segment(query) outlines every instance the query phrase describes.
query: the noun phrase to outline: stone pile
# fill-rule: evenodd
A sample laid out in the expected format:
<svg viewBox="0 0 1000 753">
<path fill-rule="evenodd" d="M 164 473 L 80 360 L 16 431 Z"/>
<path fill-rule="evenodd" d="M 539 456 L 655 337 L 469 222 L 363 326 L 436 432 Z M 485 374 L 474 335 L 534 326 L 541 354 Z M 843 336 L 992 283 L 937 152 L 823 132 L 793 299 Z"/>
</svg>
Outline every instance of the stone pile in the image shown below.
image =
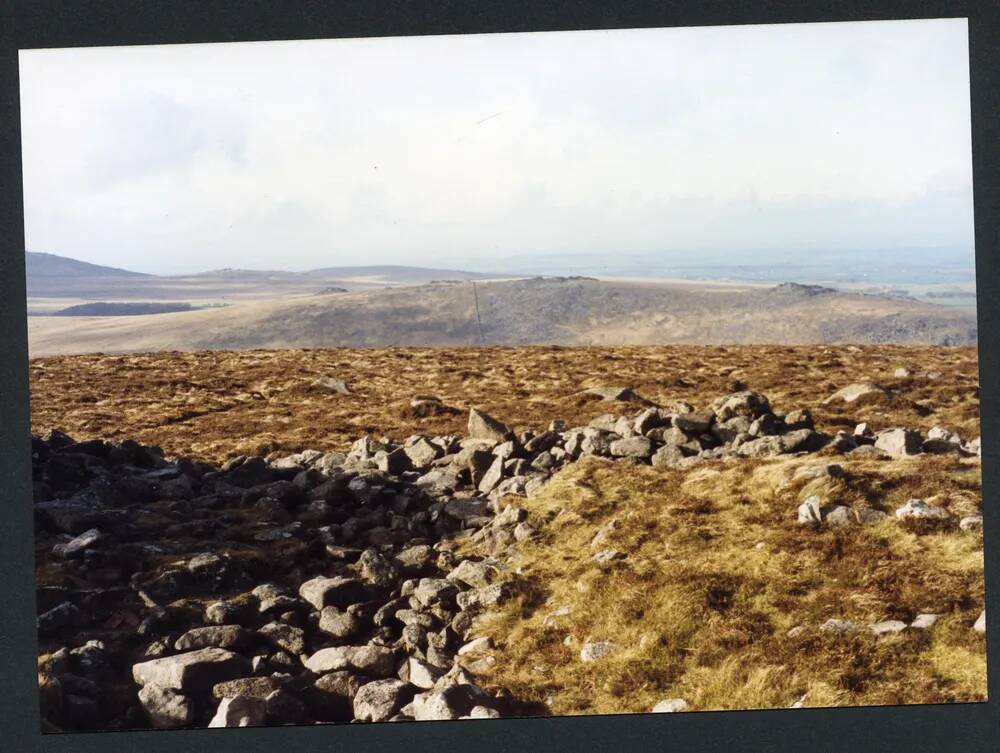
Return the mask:
<svg viewBox="0 0 1000 753">
<path fill-rule="evenodd" d="M 307 451 L 279 459 L 236 457 L 218 468 L 184 459 L 168 461 L 160 449 L 123 441 L 78 441 L 58 432 L 32 438 L 37 540 L 47 550 L 40 563 L 38 631 L 45 654 L 38 663 L 43 715 L 53 729 L 100 729 L 483 718 L 539 712 L 504 693 L 483 689 L 475 677 L 495 661 L 488 640 L 476 634 L 476 615 L 517 598 L 519 588 L 506 563 L 512 545 L 539 535 L 513 497 L 532 494 L 563 466 L 588 455 L 679 469 L 706 460 L 813 452 L 827 447 L 839 452 L 972 452 L 955 435 L 940 431 L 923 439 L 903 429 L 875 434 L 865 428 L 833 437 L 816 432 L 808 410 L 774 414 L 765 395 L 743 390 L 720 398 L 701 412 L 686 403 L 602 416 L 579 428 L 555 421 L 544 431 L 518 433 L 477 409 L 470 410 L 467 436 L 414 436 L 400 442 L 363 436 L 345 453 Z M 477 556 L 459 555 L 460 541 L 479 543 Z"/>
</svg>

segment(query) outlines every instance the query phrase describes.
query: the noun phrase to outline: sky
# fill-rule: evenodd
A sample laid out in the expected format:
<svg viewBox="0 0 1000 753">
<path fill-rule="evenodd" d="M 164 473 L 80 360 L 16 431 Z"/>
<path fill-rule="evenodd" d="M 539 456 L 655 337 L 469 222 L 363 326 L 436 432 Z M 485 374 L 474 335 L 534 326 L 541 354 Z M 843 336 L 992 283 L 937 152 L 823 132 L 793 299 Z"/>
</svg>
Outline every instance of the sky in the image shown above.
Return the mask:
<svg viewBox="0 0 1000 753">
<path fill-rule="evenodd" d="M 967 27 L 964 19 L 927 20 L 33 50 L 20 53 L 26 248 L 144 272 L 180 273 L 227 267 L 301 270 L 332 265 L 405 264 L 500 272 L 540 257 L 559 259 L 568 272 L 588 259 L 722 260 L 754 265 L 841 251 L 860 261 L 909 248 L 967 262 L 973 258 L 972 197 Z"/>
</svg>

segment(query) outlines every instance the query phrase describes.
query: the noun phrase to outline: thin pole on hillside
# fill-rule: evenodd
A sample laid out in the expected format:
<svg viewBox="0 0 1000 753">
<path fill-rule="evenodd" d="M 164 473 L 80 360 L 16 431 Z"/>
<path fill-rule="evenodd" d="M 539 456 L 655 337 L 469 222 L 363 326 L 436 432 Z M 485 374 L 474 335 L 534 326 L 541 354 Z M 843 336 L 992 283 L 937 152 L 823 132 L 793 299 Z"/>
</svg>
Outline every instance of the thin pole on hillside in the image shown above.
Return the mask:
<svg viewBox="0 0 1000 753">
<path fill-rule="evenodd" d="M 475 306 L 478 330 L 481 343 L 481 345 L 485 346 L 485 338 L 483 332 L 478 298 L 478 294 L 475 281 L 474 280 L 470 280 L 473 289 Z"/>
</svg>

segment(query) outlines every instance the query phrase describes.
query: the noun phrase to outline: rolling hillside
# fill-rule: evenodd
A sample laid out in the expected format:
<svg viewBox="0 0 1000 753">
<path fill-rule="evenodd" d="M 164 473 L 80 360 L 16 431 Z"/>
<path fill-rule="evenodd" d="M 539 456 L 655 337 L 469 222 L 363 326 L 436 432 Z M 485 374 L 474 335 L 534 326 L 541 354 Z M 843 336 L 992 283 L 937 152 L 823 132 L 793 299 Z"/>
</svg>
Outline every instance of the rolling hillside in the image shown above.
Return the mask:
<svg viewBox="0 0 1000 753">
<path fill-rule="evenodd" d="M 242 303 L 217 309 L 137 317 L 34 317 L 28 322 L 31 355 L 96 352 L 309 347 L 382 347 L 396 345 L 514 345 L 537 344 L 594 345 L 695 343 L 722 344 L 869 342 L 953 345 L 975 343 L 976 321 L 970 314 L 906 299 L 838 292 L 827 288 L 787 284 L 772 287 L 658 282 L 615 282 L 581 278 L 538 278 L 479 283 L 478 292 L 482 335 L 478 327 L 473 289 L 469 284 L 443 283 L 302 296 Z"/>
</svg>

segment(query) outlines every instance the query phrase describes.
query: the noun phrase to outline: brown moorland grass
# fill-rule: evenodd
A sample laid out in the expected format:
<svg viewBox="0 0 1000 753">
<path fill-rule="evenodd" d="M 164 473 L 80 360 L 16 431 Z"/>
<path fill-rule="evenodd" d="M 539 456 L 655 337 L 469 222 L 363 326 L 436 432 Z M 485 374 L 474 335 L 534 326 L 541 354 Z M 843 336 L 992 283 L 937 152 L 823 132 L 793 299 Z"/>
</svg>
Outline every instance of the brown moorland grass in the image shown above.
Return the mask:
<svg viewBox="0 0 1000 753">
<path fill-rule="evenodd" d="M 696 709 L 785 707 L 801 699 L 805 706 L 974 701 L 985 697 L 985 641 L 970 628 L 983 606 L 982 534 L 905 528 L 890 513 L 910 497 L 923 497 L 959 516 L 977 513 L 981 505 L 979 461 L 939 455 L 896 461 L 812 456 L 804 458 L 705 462 L 686 472 L 590 459 L 566 469 L 536 497 L 511 501 L 526 507 L 542 538 L 519 545 L 516 563 L 524 594 L 476 626 L 495 643 L 496 662 L 482 680 L 563 714 L 647 711 L 662 698 L 683 697 Z M 63 430 L 77 438 L 130 438 L 215 464 L 238 454 L 283 454 L 306 449 L 343 449 L 360 435 L 464 434 L 467 408 L 476 406 L 519 429 L 539 429 L 557 417 L 578 425 L 604 413 L 629 413 L 639 406 L 595 400 L 580 393 L 589 386 L 627 386 L 658 405 L 685 399 L 699 408 L 743 385 L 767 394 L 777 412 L 809 407 L 820 430 L 833 433 L 867 420 L 873 428 L 945 426 L 968 439 L 979 435 L 979 379 L 974 347 L 844 346 L 739 346 L 436 348 L 223 351 L 110 356 L 94 355 L 32 359 L 32 431 Z M 875 525 L 816 531 L 795 525 L 795 507 L 810 493 L 835 503 L 886 510 L 891 518 Z M 870 622 L 887 619 L 909 620 L 922 611 L 944 615 L 932 630 L 877 637 L 866 631 Z M 823 399 L 848 383 L 872 381 L 888 389 L 887 396 L 851 404 L 826 405 Z M 614 517 L 620 524 L 605 543 L 628 556 L 604 569 L 592 561 L 591 538 Z M 625 649 L 601 662 L 581 663 L 580 646 L 587 639 L 618 641 Z M 432 394 L 457 410 L 424 417 L 409 410 L 411 397 Z M 817 629 L 828 618 L 854 619 L 862 629 L 852 636 L 832 636 Z M 842 478 L 796 476 L 799 467 L 839 462 L 847 472 Z M 343 378 L 351 385 L 351 395 L 323 393 L 308 386 L 319 376 Z M 47 546 L 39 548 L 39 584 L 69 585 L 46 574 Z M 238 519 L 228 531 L 235 541 L 251 522 Z M 229 555 L 241 557 L 239 545 L 225 543 Z M 914 376 L 895 377 L 898 367 L 908 367 Z M 300 555 L 288 544 L 287 562 Z"/>
<path fill-rule="evenodd" d="M 932 499 L 958 516 L 978 510 L 978 462 L 945 457 L 898 460 L 838 461 L 847 473 L 841 478 L 795 478 L 796 469 L 822 464 L 824 459 L 717 461 L 687 472 L 589 458 L 566 469 L 534 498 L 523 502 L 542 537 L 519 545 L 516 567 L 524 592 L 505 607 L 480 619 L 476 634 L 492 638 L 496 662 L 484 675 L 492 685 L 545 704 L 555 714 L 643 712 L 665 698 L 681 697 L 697 710 L 821 706 L 983 701 L 986 691 L 985 640 L 970 628 L 984 605 L 982 534 L 948 530 L 917 532 L 900 525 L 893 514 L 876 525 L 814 530 L 796 524 L 796 507 L 805 495 L 820 494 L 832 503 L 892 511 L 913 495 Z M 876 636 L 867 627 L 880 620 L 912 621 L 918 613 L 943 614 L 932 630 L 908 630 L 898 635 Z M 617 654 L 588 664 L 579 660 L 581 645 L 588 640 L 611 640 L 623 647 Z M 859 631 L 847 636 L 823 633 L 817 628 L 830 618 L 853 620 Z M 603 567 L 590 558 L 599 548 L 619 549 L 628 558 Z M 589 544 L 597 531 L 614 519 L 618 525 L 598 547 Z M 804 626 L 793 638 L 787 631 Z"/>
<path fill-rule="evenodd" d="M 701 408 L 740 383 L 767 394 L 777 411 L 810 407 L 820 430 L 831 432 L 868 420 L 875 429 L 898 424 L 926 430 L 938 423 L 968 438 L 978 436 L 979 381 L 976 349 L 971 347 L 842 345 L 834 346 L 705 346 L 413 348 L 172 352 L 107 356 L 98 354 L 31 359 L 32 430 L 40 434 L 56 427 L 77 438 L 128 438 L 163 447 L 167 453 L 218 463 L 236 455 L 341 449 L 365 433 L 402 438 L 411 434 L 464 434 L 468 407 L 478 406 L 518 429 L 539 429 L 557 417 L 578 425 L 607 412 L 623 412 L 628 406 L 596 400 L 580 393 L 593 386 L 628 386 L 650 401 L 665 405 L 682 398 Z M 864 404 L 823 405 L 823 400 L 841 387 L 857 381 L 872 381 L 891 390 L 889 397 Z M 420 395 L 434 395 L 457 411 L 424 417 L 410 412 L 410 399 Z M 324 375 L 348 381 L 352 395 L 330 394 L 310 388 L 310 382 Z M 893 375 L 898 367 L 908 367 L 916 376 L 900 378 Z"/>
</svg>

